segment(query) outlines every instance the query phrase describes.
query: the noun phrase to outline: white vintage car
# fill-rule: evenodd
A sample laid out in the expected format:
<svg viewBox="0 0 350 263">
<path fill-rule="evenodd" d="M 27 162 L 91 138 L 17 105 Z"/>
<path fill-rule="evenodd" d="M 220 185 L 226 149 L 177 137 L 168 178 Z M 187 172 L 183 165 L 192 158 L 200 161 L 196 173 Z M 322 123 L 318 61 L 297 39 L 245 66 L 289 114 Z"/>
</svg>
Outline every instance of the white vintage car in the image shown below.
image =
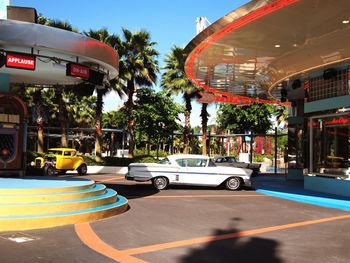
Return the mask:
<svg viewBox="0 0 350 263">
<path fill-rule="evenodd" d="M 250 178 L 253 170 L 233 167 L 217 167 L 213 161 L 209 157 L 201 155 L 188 155 L 180 154 L 178 155 L 171 155 L 157 163 L 131 163 L 128 167 L 128 172 L 125 177 L 128 180 L 132 180 L 140 182 L 151 181 L 154 187 L 159 190 L 165 189 L 169 185 L 173 184 L 180 185 L 218 186 L 224 184 L 228 190 L 239 190 L 243 185 L 250 186 L 251 184 Z"/>
</svg>

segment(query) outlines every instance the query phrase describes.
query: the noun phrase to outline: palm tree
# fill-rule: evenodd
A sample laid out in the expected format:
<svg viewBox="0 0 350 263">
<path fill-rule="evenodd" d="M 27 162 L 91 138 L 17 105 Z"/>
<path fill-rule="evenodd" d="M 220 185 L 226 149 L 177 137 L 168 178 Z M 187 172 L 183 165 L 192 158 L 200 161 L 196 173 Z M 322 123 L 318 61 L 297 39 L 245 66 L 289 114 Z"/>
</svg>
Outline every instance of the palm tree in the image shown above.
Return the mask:
<svg viewBox="0 0 350 263">
<path fill-rule="evenodd" d="M 61 145 L 62 147 L 66 147 L 68 146 L 67 127 L 67 121 L 66 123 L 67 115 L 67 106 L 63 99 L 63 91 L 66 87 L 58 87 L 57 92 L 57 98 L 59 107 L 58 112 L 59 116 L 58 117 L 60 123 L 61 133 Z M 44 25 L 65 30 L 72 32 L 78 32 L 78 29 L 74 28 L 73 27 L 68 21 L 58 20 L 48 19 L 41 15 L 38 19 L 39 23 L 45 24 Z"/>
<path fill-rule="evenodd" d="M 134 103 L 133 98 L 137 87 L 146 87 L 148 88 L 155 84 L 157 79 L 157 74 L 159 71 L 157 56 L 159 55 L 158 51 L 154 49 L 156 42 L 152 42 L 150 34 L 146 31 L 142 30 L 134 33 L 124 28 L 122 30 L 123 33 L 122 38 L 118 38 L 116 47 L 120 56 L 119 72 L 120 76 L 117 85 L 121 88 L 127 90 L 128 98 L 126 105 L 128 116 L 128 130 L 130 138 L 129 143 L 129 156 L 133 156 L 135 146 L 134 117 Z"/>
<path fill-rule="evenodd" d="M 114 129 L 118 128 L 119 129 L 124 130 L 127 124 L 125 121 L 125 115 L 123 109 L 118 110 L 120 111 L 113 111 L 105 113 L 103 113 L 102 119 L 103 127 L 111 128 Z M 110 144 L 109 148 L 110 152 L 110 156 L 112 156 L 115 151 L 115 148 L 116 134 L 113 130 L 110 135 Z"/>
<path fill-rule="evenodd" d="M 162 75 L 161 85 L 169 94 L 176 95 L 182 93 L 185 104 L 185 125 L 183 133 L 184 137 L 184 153 L 188 153 L 189 151 L 190 124 L 190 116 L 192 109 L 191 100 L 198 96 L 198 89 L 187 77 L 184 70 L 185 58 L 184 49 L 175 45 L 171 50 L 171 52 L 166 55 L 165 61 L 166 65 L 164 67 L 165 71 Z"/>
<path fill-rule="evenodd" d="M 24 98 L 26 102 L 30 108 L 34 108 L 35 116 L 36 117 L 35 121 L 37 125 L 37 152 L 43 152 L 44 150 L 44 146 L 43 127 L 43 123 L 44 103 L 42 97 L 42 89 L 40 88 L 26 88 L 24 92 Z"/>
<path fill-rule="evenodd" d="M 203 145 L 202 149 L 202 153 L 203 155 L 207 155 L 207 130 L 208 118 L 208 114 L 207 109 L 208 103 L 202 103 L 201 114 L 200 113 L 201 118 L 202 130 L 202 145 Z"/>
<path fill-rule="evenodd" d="M 116 91 L 119 97 L 123 97 L 124 91 L 117 84 L 119 80 L 112 80 L 109 85 L 105 85 L 101 87 L 96 85 L 95 89 L 97 94 L 96 110 L 95 125 L 96 129 L 95 136 L 96 137 L 95 144 L 96 154 L 97 158 L 101 158 L 101 153 L 102 135 L 101 131 L 102 127 L 102 122 L 101 117 L 102 119 L 103 105 L 103 97 L 112 90 Z M 88 32 L 84 32 L 84 35 L 93 38 L 110 46 L 115 48 L 117 44 L 118 38 L 117 36 L 109 34 L 108 30 L 105 28 L 97 30 L 89 30 Z"/>
<path fill-rule="evenodd" d="M 78 29 L 73 27 L 68 21 L 59 20 L 55 20 L 49 19 L 44 20 L 44 18 L 40 17 L 38 22 L 43 21 L 44 25 L 50 26 L 51 27 L 58 28 L 64 30 L 66 30 L 72 32 L 78 33 L 79 31 Z M 40 20 L 41 19 L 43 20 Z"/>
</svg>

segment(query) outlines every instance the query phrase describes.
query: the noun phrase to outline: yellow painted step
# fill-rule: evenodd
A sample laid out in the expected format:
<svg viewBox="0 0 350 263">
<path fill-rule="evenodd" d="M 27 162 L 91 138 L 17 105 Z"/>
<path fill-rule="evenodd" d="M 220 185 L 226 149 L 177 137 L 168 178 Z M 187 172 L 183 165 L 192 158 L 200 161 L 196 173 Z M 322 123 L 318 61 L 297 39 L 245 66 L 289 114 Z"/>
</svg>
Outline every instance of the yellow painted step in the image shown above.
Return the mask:
<svg viewBox="0 0 350 263">
<path fill-rule="evenodd" d="M 59 214 L 37 215 L 33 216 L 11 217 L 0 217 L 0 231 L 14 231 L 36 229 L 46 228 L 65 225 L 79 223 L 88 222 L 105 218 L 120 214 L 124 212 L 128 209 L 128 203 L 127 199 L 121 196 L 118 196 L 118 201 L 115 203 L 93 209 L 82 210 L 68 213 Z"/>
<path fill-rule="evenodd" d="M 23 194 L 43 194 L 52 193 L 69 192 L 82 190 L 94 187 L 95 183 L 93 180 L 81 179 L 70 178 L 42 177 L 26 177 L 21 179 L 13 178 L 0 178 L 0 195 Z"/>
</svg>

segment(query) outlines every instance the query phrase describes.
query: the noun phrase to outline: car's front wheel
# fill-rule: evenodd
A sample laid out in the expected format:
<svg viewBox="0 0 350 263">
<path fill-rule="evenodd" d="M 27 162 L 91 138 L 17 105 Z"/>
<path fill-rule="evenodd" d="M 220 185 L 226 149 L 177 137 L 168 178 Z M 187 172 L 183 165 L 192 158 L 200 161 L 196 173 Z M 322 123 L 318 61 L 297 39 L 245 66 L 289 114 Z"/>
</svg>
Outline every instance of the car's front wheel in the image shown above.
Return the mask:
<svg viewBox="0 0 350 263">
<path fill-rule="evenodd" d="M 55 174 L 55 170 L 53 166 L 51 165 L 46 165 L 44 168 L 44 175 L 49 176 L 54 176 Z"/>
<path fill-rule="evenodd" d="M 87 165 L 85 164 L 81 164 L 77 170 L 79 175 L 85 175 L 87 172 Z"/>
<path fill-rule="evenodd" d="M 234 177 L 230 177 L 232 178 L 227 179 L 226 184 L 225 182 L 226 189 L 234 191 L 235 190 L 237 190 L 241 188 L 242 184 L 242 182 L 240 178 Z"/>
<path fill-rule="evenodd" d="M 161 190 L 165 189 L 168 185 L 169 183 L 167 178 L 162 176 L 161 177 L 157 177 L 153 179 L 152 180 L 153 185 L 157 190 Z"/>
</svg>

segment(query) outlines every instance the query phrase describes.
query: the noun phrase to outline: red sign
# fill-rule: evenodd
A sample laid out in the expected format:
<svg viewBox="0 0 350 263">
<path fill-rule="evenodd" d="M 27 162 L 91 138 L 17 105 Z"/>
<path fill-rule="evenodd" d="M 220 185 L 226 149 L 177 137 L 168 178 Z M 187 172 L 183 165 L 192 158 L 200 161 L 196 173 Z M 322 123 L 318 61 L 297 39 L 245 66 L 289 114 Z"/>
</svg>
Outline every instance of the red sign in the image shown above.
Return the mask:
<svg viewBox="0 0 350 263">
<path fill-rule="evenodd" d="M 69 76 L 76 77 L 85 79 L 89 79 L 90 75 L 90 71 L 89 67 L 77 64 L 69 63 L 67 64 L 67 68 L 66 75 Z"/>
<path fill-rule="evenodd" d="M 7 53 L 6 56 L 6 67 L 21 69 L 31 70 L 35 70 L 36 62 L 36 57 L 32 55 L 21 54 L 15 53 Z"/>
<path fill-rule="evenodd" d="M 342 117 L 338 117 L 340 118 L 334 118 L 331 120 L 325 122 L 326 125 L 342 125 L 349 124 L 350 120 L 346 118 Z"/>
</svg>

